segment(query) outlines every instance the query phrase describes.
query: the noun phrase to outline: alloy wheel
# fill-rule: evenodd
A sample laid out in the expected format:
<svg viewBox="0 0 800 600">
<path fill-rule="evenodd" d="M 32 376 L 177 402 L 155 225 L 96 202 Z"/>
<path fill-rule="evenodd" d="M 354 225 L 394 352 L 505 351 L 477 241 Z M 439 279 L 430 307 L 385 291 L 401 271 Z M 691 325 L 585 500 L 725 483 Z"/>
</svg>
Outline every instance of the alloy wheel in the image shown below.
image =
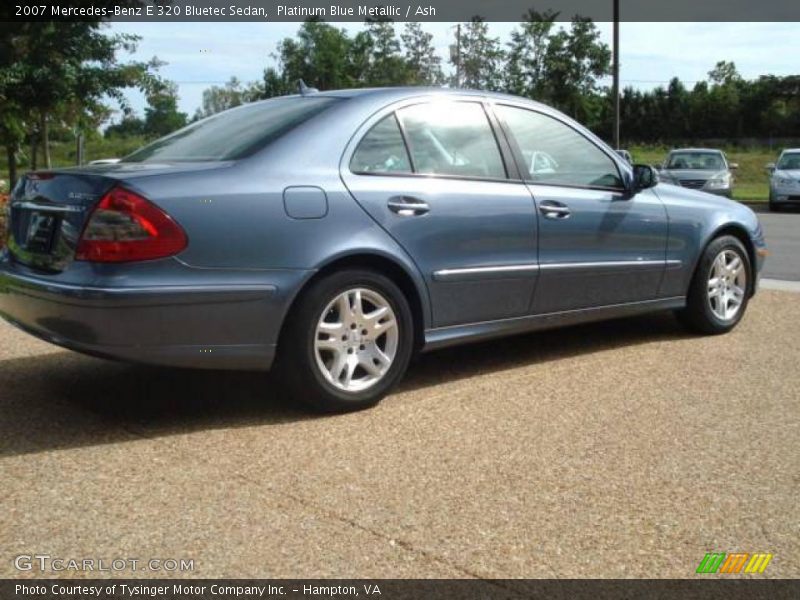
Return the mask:
<svg viewBox="0 0 800 600">
<path fill-rule="evenodd" d="M 389 372 L 397 353 L 399 338 L 399 325 L 394 311 L 388 300 L 376 291 L 364 288 L 353 288 L 340 293 L 328 303 L 319 319 L 314 336 L 314 353 L 317 366 L 327 381 L 340 390 L 353 393 L 368 389 L 380 381 Z"/>
<path fill-rule="evenodd" d="M 709 306 L 716 317 L 724 321 L 729 321 L 735 318 L 739 312 L 744 301 L 747 287 L 747 273 L 744 261 L 736 251 L 727 248 L 719 253 L 712 264 L 707 286 Z"/>
</svg>

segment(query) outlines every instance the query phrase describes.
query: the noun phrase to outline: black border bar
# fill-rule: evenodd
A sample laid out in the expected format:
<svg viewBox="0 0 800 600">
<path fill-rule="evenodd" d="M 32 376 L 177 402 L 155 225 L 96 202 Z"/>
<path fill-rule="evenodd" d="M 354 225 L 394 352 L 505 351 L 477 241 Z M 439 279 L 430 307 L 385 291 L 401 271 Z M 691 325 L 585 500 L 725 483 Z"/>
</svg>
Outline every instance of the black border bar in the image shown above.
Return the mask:
<svg viewBox="0 0 800 600">
<path fill-rule="evenodd" d="M 272 580 L 162 579 L 37 579 L 0 580 L 0 597 L 4 600 L 86 600 L 90 598 L 101 600 L 214 600 L 283 600 L 292 599 L 315 600 L 371 599 L 388 600 L 488 600 L 527 599 L 602 600 L 606 599 L 645 600 L 675 599 L 686 600 L 779 600 L 800 598 L 800 580 L 739 578 L 735 579 L 709 579 L 699 575 L 696 579 L 675 580 L 665 579 L 644 580 L 640 579 L 500 580 L 412 580 L 366 579 L 318 580 L 276 579 Z M 266 588 L 263 594 L 245 592 L 249 588 Z M 223 593 L 226 587 L 241 593 Z M 135 593 L 136 586 L 146 586 L 140 593 Z M 44 593 L 31 592 L 35 587 Z M 359 593 L 353 594 L 351 588 Z"/>
<path fill-rule="evenodd" d="M 394 21 L 447 22 L 464 22 L 476 17 L 492 22 L 518 22 L 532 9 L 540 14 L 557 13 L 557 20 L 569 20 L 578 15 L 600 22 L 613 21 L 613 0 L 419 0 L 274 0 L 5 0 L 0 11 L 2 21 L 71 20 L 100 20 L 153 22 L 210 21 L 301 22 L 312 16 L 328 22 L 360 22 L 368 18 L 386 17 Z M 800 21 L 800 1 L 790 0 L 619 0 L 621 22 L 749 22 Z"/>
</svg>

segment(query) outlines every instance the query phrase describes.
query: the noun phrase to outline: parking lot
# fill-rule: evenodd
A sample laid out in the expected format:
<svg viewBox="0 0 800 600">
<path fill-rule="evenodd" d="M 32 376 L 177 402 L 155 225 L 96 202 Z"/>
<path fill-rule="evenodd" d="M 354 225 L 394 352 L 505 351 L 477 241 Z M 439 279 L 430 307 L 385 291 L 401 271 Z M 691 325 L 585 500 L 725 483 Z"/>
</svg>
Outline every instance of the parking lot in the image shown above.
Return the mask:
<svg viewBox="0 0 800 600">
<path fill-rule="evenodd" d="M 314 417 L 284 402 L 266 375 L 152 369 L 102 361 L 57 349 L 0 324 L 0 474 L 4 510 L 0 518 L 0 576 L 42 576 L 38 570 L 19 572 L 12 566 L 15 555 L 36 553 L 65 558 L 193 558 L 192 573 L 121 572 L 115 575 L 219 577 L 692 577 L 705 552 L 770 552 L 775 555 L 764 576 L 800 577 L 800 506 L 797 502 L 800 451 L 800 295 L 765 289 L 755 298 L 743 323 L 729 336 L 705 338 L 686 335 L 667 314 L 530 335 L 425 355 L 413 366 L 402 388 L 374 410 L 343 416 Z M 64 572 L 44 576 L 90 576 L 94 573 Z"/>
<path fill-rule="evenodd" d="M 800 281 L 800 229 L 800 210 L 796 209 L 779 213 L 770 213 L 761 208 L 758 215 L 764 229 L 767 242 L 771 255 L 765 266 L 763 277 L 794 281 Z"/>
</svg>

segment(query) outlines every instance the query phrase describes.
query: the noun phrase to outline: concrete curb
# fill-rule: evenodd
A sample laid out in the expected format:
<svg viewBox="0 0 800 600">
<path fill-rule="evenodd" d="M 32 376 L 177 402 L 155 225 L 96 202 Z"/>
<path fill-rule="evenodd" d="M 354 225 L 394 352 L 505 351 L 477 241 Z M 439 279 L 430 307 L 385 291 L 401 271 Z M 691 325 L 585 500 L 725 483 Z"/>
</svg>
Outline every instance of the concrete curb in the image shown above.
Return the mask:
<svg viewBox="0 0 800 600">
<path fill-rule="evenodd" d="M 759 279 L 759 289 L 767 289 L 800 293 L 800 281 L 790 281 L 765 278 Z"/>
</svg>

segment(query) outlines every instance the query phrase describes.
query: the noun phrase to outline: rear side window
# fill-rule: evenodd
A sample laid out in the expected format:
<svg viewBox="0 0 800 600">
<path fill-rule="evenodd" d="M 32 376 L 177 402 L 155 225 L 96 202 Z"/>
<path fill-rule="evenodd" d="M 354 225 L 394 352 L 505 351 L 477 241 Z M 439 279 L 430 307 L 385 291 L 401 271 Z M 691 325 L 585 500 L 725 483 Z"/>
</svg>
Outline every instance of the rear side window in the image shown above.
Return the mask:
<svg viewBox="0 0 800 600">
<path fill-rule="evenodd" d="M 425 174 L 505 179 L 507 175 L 498 145 L 484 109 L 479 103 L 467 102 L 432 102 L 403 108 L 397 114 L 406 134 L 415 172 Z"/>
<path fill-rule="evenodd" d="M 192 161 L 221 161 L 245 158 L 260 150 L 281 136 L 342 100 L 328 97 L 286 97 L 255 103 L 220 113 L 179 130 L 146 146 L 124 158 L 124 162 Z"/>
<path fill-rule="evenodd" d="M 573 186 L 613 188 L 622 188 L 623 184 L 616 164 L 610 157 L 591 141 L 569 126 L 549 116 L 530 110 L 507 106 L 499 105 L 495 109 L 498 115 L 505 121 L 520 149 L 529 180 L 538 183 Z"/>
<path fill-rule="evenodd" d="M 409 158 L 395 114 L 391 114 L 380 121 L 371 129 L 361 141 L 351 160 L 350 167 L 354 173 L 411 173 L 411 168 Z"/>
</svg>

